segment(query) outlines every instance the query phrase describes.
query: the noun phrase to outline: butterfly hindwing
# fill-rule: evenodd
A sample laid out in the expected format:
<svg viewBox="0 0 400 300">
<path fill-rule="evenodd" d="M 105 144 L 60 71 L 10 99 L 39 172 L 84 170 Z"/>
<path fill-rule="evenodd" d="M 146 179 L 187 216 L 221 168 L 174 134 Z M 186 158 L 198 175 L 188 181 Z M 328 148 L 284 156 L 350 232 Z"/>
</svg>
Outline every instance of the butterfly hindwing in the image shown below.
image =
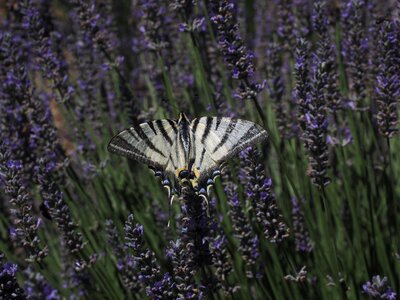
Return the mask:
<svg viewBox="0 0 400 300">
<path fill-rule="evenodd" d="M 175 121 L 167 120 L 156 120 L 134 126 L 124 130 L 113 137 L 108 146 L 108 151 L 137 160 L 146 164 L 158 170 L 165 170 L 168 164 L 176 138 L 177 132 L 177 125 Z"/>
</svg>

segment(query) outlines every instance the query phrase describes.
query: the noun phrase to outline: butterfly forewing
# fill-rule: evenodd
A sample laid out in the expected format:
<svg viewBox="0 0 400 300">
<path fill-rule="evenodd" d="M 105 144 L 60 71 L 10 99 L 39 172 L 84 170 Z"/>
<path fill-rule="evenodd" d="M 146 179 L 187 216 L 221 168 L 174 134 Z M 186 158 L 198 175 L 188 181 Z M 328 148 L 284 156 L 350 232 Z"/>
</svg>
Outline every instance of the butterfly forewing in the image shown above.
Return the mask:
<svg viewBox="0 0 400 300">
<path fill-rule="evenodd" d="M 178 129 L 175 121 L 167 120 L 156 120 L 138 125 L 124 130 L 112 138 L 108 146 L 108 151 L 137 160 L 157 169 L 166 170 L 168 166 L 174 143 L 175 143 Z"/>
<path fill-rule="evenodd" d="M 267 138 L 267 132 L 259 125 L 249 121 L 224 117 L 201 117 L 203 118 L 194 119 L 191 124 L 193 134 L 193 138 L 196 151 L 194 167 L 198 168 L 201 180 L 203 180 L 207 177 L 225 160 L 235 155 L 246 147 Z"/>
</svg>

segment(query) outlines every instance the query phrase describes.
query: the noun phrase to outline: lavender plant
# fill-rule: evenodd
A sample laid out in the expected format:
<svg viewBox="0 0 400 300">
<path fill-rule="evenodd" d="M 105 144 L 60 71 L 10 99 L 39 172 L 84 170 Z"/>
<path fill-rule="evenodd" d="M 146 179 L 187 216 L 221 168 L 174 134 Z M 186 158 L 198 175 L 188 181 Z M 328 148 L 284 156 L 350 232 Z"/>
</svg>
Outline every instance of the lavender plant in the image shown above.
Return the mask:
<svg viewBox="0 0 400 300">
<path fill-rule="evenodd" d="M 5 1 L 0 10 L 0 259 L 0 299 L 15 299 L 397 299 L 400 288 L 399 283 L 400 216 L 398 175 L 400 170 L 398 130 L 399 66 L 399 2 L 352 0 L 338 1 L 281 0 L 244 2 L 223 0 L 201 1 L 58 1 Z M 194 118 L 205 115 L 261 120 L 270 137 L 256 148 L 246 149 L 220 168 L 223 176 L 214 180 L 206 196 L 189 188 L 171 203 L 159 183 L 142 164 L 109 155 L 105 149 L 113 133 L 141 122 L 160 119 L 175 119 L 179 110 Z M 386 274 L 368 279 L 365 274 Z M 232 128 L 219 128 L 228 135 Z"/>
</svg>

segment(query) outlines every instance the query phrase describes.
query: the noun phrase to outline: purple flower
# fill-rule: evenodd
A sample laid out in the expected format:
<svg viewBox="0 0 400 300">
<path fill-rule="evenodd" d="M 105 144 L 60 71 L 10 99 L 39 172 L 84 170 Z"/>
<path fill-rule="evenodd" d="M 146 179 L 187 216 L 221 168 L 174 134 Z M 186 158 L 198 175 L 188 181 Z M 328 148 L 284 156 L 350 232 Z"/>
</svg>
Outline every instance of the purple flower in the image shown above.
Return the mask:
<svg viewBox="0 0 400 300">
<path fill-rule="evenodd" d="M 25 291 L 20 287 L 17 281 L 16 274 L 18 270 L 18 266 L 9 262 L 4 262 L 3 259 L 4 256 L 1 252 L 0 254 L 0 299 L 26 299 Z"/>
<path fill-rule="evenodd" d="M 246 193 L 253 207 L 256 221 L 260 224 L 264 235 L 267 240 L 272 243 L 279 243 L 289 236 L 289 229 L 285 223 L 282 215 L 277 205 L 274 193 L 272 191 L 272 180 L 266 177 L 263 165 L 259 161 L 259 154 L 253 148 L 249 147 L 240 153 L 241 159 L 241 168 L 245 175 L 246 179 L 245 185 Z"/>
<path fill-rule="evenodd" d="M 320 60 L 324 62 L 325 66 L 326 78 L 325 94 L 327 107 L 334 115 L 338 109 L 343 109 L 342 101 L 342 97 L 339 92 L 338 83 L 338 73 L 337 60 L 334 47 L 328 26 L 329 26 L 329 20 L 326 7 L 327 4 L 325 0 L 319 0 L 314 4 L 313 19 L 313 27 L 319 36 L 318 45 L 318 56 Z"/>
<path fill-rule="evenodd" d="M 210 21 L 215 24 L 218 37 L 218 45 L 221 52 L 228 67 L 231 71 L 232 78 L 240 81 L 238 91 L 234 93 L 235 97 L 242 99 L 256 99 L 257 95 L 260 93 L 264 86 L 256 82 L 254 76 L 255 71 L 253 62 L 254 56 L 246 47 L 242 39 L 239 34 L 238 26 L 235 22 L 234 17 L 234 4 L 228 0 L 221 1 L 211 1 L 210 5 L 211 9 L 210 14 L 211 16 Z"/>
<path fill-rule="evenodd" d="M 267 50 L 267 61 L 266 65 L 267 77 L 268 77 L 267 82 L 268 87 L 267 89 L 270 95 L 273 105 L 276 117 L 279 132 L 281 138 L 287 138 L 287 124 L 289 121 L 286 115 L 287 108 L 285 105 L 285 86 L 283 77 L 282 73 L 282 69 L 283 65 L 281 51 L 282 53 L 282 47 L 275 43 L 270 43 L 270 44 Z"/>
<path fill-rule="evenodd" d="M 293 232 L 295 240 L 296 251 L 310 253 L 313 249 L 313 243 L 310 238 L 308 232 L 306 228 L 305 220 L 300 201 L 296 198 L 292 196 L 292 209 L 291 216 L 292 214 Z"/>
<path fill-rule="evenodd" d="M 20 160 L 8 160 L 6 163 L 7 168 L 9 168 L 11 170 L 21 170 L 23 166 L 22 165 L 22 161 Z"/>
<path fill-rule="evenodd" d="M 350 129 L 347 126 L 343 128 L 337 128 L 335 131 L 335 135 L 328 134 L 327 137 L 327 143 L 334 146 L 337 145 L 339 145 L 343 147 L 351 143 L 353 139 Z"/>
<path fill-rule="evenodd" d="M 43 246 L 37 232 L 41 222 L 39 218 L 32 212 L 33 200 L 24 177 L 24 170 L 21 161 L 10 160 L 11 152 L 4 149 L 4 145 L 0 144 L 0 173 L 4 174 L 4 190 L 14 208 L 11 213 L 15 225 L 10 232 L 11 238 L 26 250 L 26 261 L 40 261 L 47 256 L 47 246 Z"/>
<path fill-rule="evenodd" d="M 231 285 L 228 281 L 228 277 L 231 273 L 233 271 L 233 267 L 231 262 L 228 257 L 227 244 L 227 239 L 225 235 L 221 229 L 215 238 L 214 236 L 211 246 L 212 262 L 215 268 L 216 272 L 215 274 L 222 288 L 226 294 L 235 292 L 236 287 Z"/>
<path fill-rule="evenodd" d="M 49 282 L 47 282 L 43 275 L 35 271 L 31 268 L 29 268 L 24 271 L 24 274 L 26 277 L 24 284 L 24 288 L 29 298 L 35 299 L 58 300 L 60 299 L 60 296 L 58 295 L 59 291 L 51 286 Z"/>
<path fill-rule="evenodd" d="M 140 286 L 138 278 L 132 263 L 132 258 L 131 254 L 127 254 L 124 247 L 117 229 L 112 220 L 107 220 L 106 223 L 107 241 L 111 248 L 114 255 L 117 260 L 117 269 L 122 278 L 125 287 L 133 293 L 140 291 Z"/>
<path fill-rule="evenodd" d="M 15 264 L 13 264 L 9 262 L 2 265 L 2 267 L 0 269 L 0 277 L 3 277 L 5 275 L 12 276 L 10 277 L 15 277 L 18 270 L 18 266 Z"/>
<path fill-rule="evenodd" d="M 126 235 L 125 239 L 126 241 L 125 246 L 135 251 L 139 250 L 140 248 L 143 244 L 143 233 L 144 235 L 143 225 L 137 224 L 133 226 L 133 215 L 129 215 L 128 220 L 125 224 L 124 230 Z"/>
<path fill-rule="evenodd" d="M 98 98 L 98 90 L 107 74 L 111 68 L 110 62 L 105 63 L 106 57 L 93 43 L 90 33 L 82 30 L 77 32 L 75 39 L 75 43 L 71 42 L 71 52 L 78 58 L 76 67 L 80 77 L 77 81 L 76 93 L 86 100 L 84 101 L 74 100 L 74 108 L 79 124 L 75 126 L 85 126 L 85 121 L 91 124 L 98 135 L 102 127 L 102 114 L 105 110 L 103 105 Z M 93 151 L 95 149 L 90 149 L 93 145 L 92 139 L 87 137 L 82 130 L 77 130 L 76 135 L 79 142 L 83 143 L 84 151 Z M 70 14 L 72 19 L 77 19 L 76 10 L 72 10 Z M 113 110 L 115 104 L 111 103 L 110 109 Z M 116 61 L 114 67 L 118 67 Z M 102 66 L 106 65 L 106 69 Z"/>
<path fill-rule="evenodd" d="M 176 285 L 171 275 L 167 272 L 163 275 L 162 280 L 156 281 L 151 285 L 146 288 L 146 292 L 149 297 L 153 299 L 169 299 L 173 297 L 173 290 L 175 289 L 175 285 Z"/>
<path fill-rule="evenodd" d="M 327 57 L 324 54 L 324 43 L 320 42 L 316 53 L 313 58 L 314 62 L 313 71 L 310 87 L 310 92 L 303 96 L 307 97 L 300 107 L 305 115 L 301 115 L 301 125 L 303 130 L 303 134 L 302 138 L 305 146 L 309 153 L 309 168 L 307 173 L 311 178 L 313 184 L 321 188 L 329 184 L 330 180 L 326 174 L 329 164 L 328 157 L 327 132 L 328 128 L 327 113 L 326 94 L 327 78 L 328 74 L 326 69 L 327 65 L 326 61 Z M 301 87 L 305 83 L 299 83 Z M 302 82 L 304 78 L 299 78 Z"/>
<path fill-rule="evenodd" d="M 395 31 L 399 29 L 393 21 L 386 20 L 380 24 L 378 50 L 378 73 L 376 77 L 376 86 L 375 91 L 378 110 L 376 117 L 379 131 L 381 135 L 387 138 L 390 138 L 394 136 L 398 130 L 398 118 L 397 103 L 400 96 L 400 76 L 399 74 L 400 52 L 399 48 L 400 44 Z"/>
<path fill-rule="evenodd" d="M 137 14 L 140 21 L 139 25 L 142 38 L 138 43 L 141 44 L 141 48 L 152 51 L 161 51 L 170 47 L 171 46 L 170 33 L 173 31 L 172 20 L 167 14 L 167 10 L 166 3 L 155 0 L 148 1 L 144 0 L 141 0 L 137 2 L 138 8 Z"/>
<path fill-rule="evenodd" d="M 169 258 L 170 258 L 173 266 L 173 273 L 175 281 L 174 287 L 178 295 L 191 295 L 193 298 L 195 295 L 199 295 L 199 290 L 196 282 L 194 276 L 196 273 L 196 267 L 194 263 L 192 263 L 192 252 L 189 252 L 194 249 L 187 249 L 181 239 L 178 239 L 176 242 L 170 241 L 169 249 L 167 249 Z"/>
<path fill-rule="evenodd" d="M 3 150 L 9 150 L 12 155 L 7 163 L 10 168 L 17 168 L 23 167 L 23 180 L 31 180 L 34 163 L 34 153 L 36 149 L 35 145 L 31 143 L 31 132 L 26 128 L 31 128 L 34 122 L 30 122 L 30 115 L 27 113 L 31 110 L 35 112 L 38 108 L 32 98 L 33 97 L 32 88 L 24 62 L 26 59 L 23 52 L 19 51 L 21 44 L 18 40 L 18 35 L 13 35 L 8 32 L 0 35 L 0 79 L 7 84 L 0 86 L 0 133 Z"/>
<path fill-rule="evenodd" d="M 292 8 L 296 6 L 292 2 L 292 0 L 278 0 L 277 2 L 278 10 L 277 14 L 278 20 L 277 34 L 281 41 L 281 43 L 284 47 L 285 50 L 289 50 L 293 47 L 294 41 L 294 30 L 295 20 Z"/>
<path fill-rule="evenodd" d="M 295 102 L 298 106 L 298 121 L 301 129 L 304 131 L 306 127 L 306 120 L 305 120 L 308 109 L 307 101 L 311 87 L 310 88 L 309 75 L 309 69 L 308 62 L 309 58 L 308 43 L 305 39 L 301 38 L 297 40 L 296 51 L 296 57 L 294 73 L 296 82 L 295 87 L 294 94 L 295 98 Z"/>
<path fill-rule="evenodd" d="M 54 153 L 44 152 L 44 156 L 38 160 L 39 167 L 37 176 L 39 183 L 40 193 L 44 202 L 48 208 L 49 215 L 56 224 L 60 231 L 64 242 L 71 254 L 81 251 L 84 246 L 83 239 L 81 233 L 76 230 L 77 226 L 72 218 L 70 210 L 64 199 L 64 194 L 60 189 L 56 180 L 57 176 L 58 176 L 57 171 L 52 168 L 54 161 Z"/>
<path fill-rule="evenodd" d="M 393 291 L 393 290 L 388 284 L 387 276 L 382 278 L 381 279 L 380 275 L 375 275 L 377 276 L 373 276 L 371 281 L 368 281 L 362 285 L 362 291 L 367 295 L 375 299 L 388 299 L 393 300 L 397 299 L 397 293 Z"/>
<path fill-rule="evenodd" d="M 342 30 L 344 38 L 342 47 L 343 47 L 342 53 L 351 91 L 354 96 L 352 100 L 356 102 L 356 107 L 360 107 L 361 103 L 366 95 L 366 84 L 368 71 L 367 68 L 367 62 L 366 55 L 368 54 L 367 39 L 364 24 L 364 11 L 366 6 L 364 0 L 348 0 L 342 11 Z"/>
<path fill-rule="evenodd" d="M 145 288 L 153 293 L 159 291 L 157 288 L 153 289 L 154 285 L 162 280 L 162 276 L 160 267 L 155 257 L 155 253 L 145 246 L 143 225 L 135 223 L 133 215 L 129 215 L 124 227 L 125 235 L 125 248 L 131 258 L 124 260 L 126 261 L 124 271 L 128 270 L 130 264 L 128 262 L 130 259 L 133 263 L 134 278 L 125 278 L 130 281 L 124 282 L 130 287 L 134 289 L 138 288 L 138 282 L 140 287 Z M 171 285 L 169 288 L 172 289 Z M 131 274 L 130 272 L 126 274 Z"/>
<path fill-rule="evenodd" d="M 246 265 L 246 276 L 250 278 L 257 277 L 259 265 L 258 264 L 258 258 L 260 257 L 259 248 L 258 237 L 254 235 L 248 218 L 244 212 L 243 207 L 239 199 L 236 191 L 231 192 L 228 185 L 228 188 L 225 188 L 226 193 L 229 200 L 230 208 L 229 214 L 231 218 L 233 225 L 235 236 L 240 242 L 238 250 L 241 254 L 242 258 Z"/>
<path fill-rule="evenodd" d="M 60 44 L 57 42 L 58 34 L 54 32 L 51 34 L 49 24 L 46 24 L 46 21 L 36 5 L 32 1 L 22 4 L 22 9 L 21 11 L 24 17 L 23 21 L 24 27 L 28 30 L 30 38 L 34 46 L 34 51 L 38 64 L 43 76 L 44 77 L 49 80 L 55 97 L 61 102 L 69 100 L 74 90 L 72 86 L 68 85 L 68 78 L 65 60 L 60 55 L 61 51 L 58 51 L 55 47 Z"/>
<path fill-rule="evenodd" d="M 105 16 L 102 16 L 99 11 L 97 6 L 92 2 L 77 0 L 71 0 L 70 2 L 75 5 L 80 23 L 80 25 L 84 32 L 87 32 L 90 36 L 92 40 L 107 57 L 110 61 L 114 61 L 115 57 L 116 56 L 114 52 L 117 46 L 117 40 L 114 33 L 110 28 L 113 28 L 113 24 L 111 8 L 110 4 L 104 5 L 105 11 L 103 12 Z"/>
</svg>

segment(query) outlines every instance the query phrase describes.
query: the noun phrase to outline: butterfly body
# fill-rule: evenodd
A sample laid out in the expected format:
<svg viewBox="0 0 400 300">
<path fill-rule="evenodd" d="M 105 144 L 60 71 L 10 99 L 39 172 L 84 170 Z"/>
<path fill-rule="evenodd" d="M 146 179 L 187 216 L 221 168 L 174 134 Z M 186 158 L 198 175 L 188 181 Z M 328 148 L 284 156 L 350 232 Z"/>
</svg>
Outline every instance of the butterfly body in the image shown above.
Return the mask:
<svg viewBox="0 0 400 300">
<path fill-rule="evenodd" d="M 178 120 L 158 120 L 140 124 L 124 130 L 113 137 L 108 146 L 109 151 L 137 160 L 146 164 L 155 171 L 156 176 L 161 177 L 163 185 L 179 193 L 181 186 L 190 185 L 196 192 L 204 194 L 207 188 L 220 173 L 218 168 L 223 161 L 235 155 L 246 147 L 266 139 L 268 135 L 264 129 L 259 125 L 249 121 L 222 117 L 201 117 L 190 121 L 185 114 L 181 113 Z M 171 184 L 172 180 L 175 184 Z"/>
</svg>

